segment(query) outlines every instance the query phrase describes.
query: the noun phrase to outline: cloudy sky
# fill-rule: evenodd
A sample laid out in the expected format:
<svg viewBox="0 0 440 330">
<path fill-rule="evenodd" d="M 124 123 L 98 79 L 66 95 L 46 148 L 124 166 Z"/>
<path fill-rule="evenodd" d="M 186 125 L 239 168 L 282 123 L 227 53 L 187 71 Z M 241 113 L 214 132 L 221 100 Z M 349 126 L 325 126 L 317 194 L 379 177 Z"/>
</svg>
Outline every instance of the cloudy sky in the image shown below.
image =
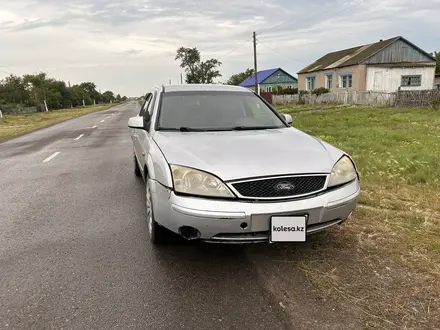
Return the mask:
<svg viewBox="0 0 440 330">
<path fill-rule="evenodd" d="M 44 71 L 57 78 L 74 83 L 85 81 L 94 81 L 102 91 L 109 89 L 127 96 L 139 96 L 158 84 L 168 83 L 169 79 L 176 84 L 182 71 L 174 60 L 176 49 L 181 46 L 196 47 L 201 51 L 203 60 L 214 57 L 224 62 L 221 71 L 224 81 L 232 74 L 253 66 L 251 34 L 256 30 L 258 37 L 258 62 L 260 70 L 279 66 L 293 74 L 314 60 L 328 52 L 402 35 L 427 51 L 440 50 L 440 0 L 249 0 L 29 0 L 0 0 L 0 78 L 12 73 L 19 75 Z"/>
</svg>

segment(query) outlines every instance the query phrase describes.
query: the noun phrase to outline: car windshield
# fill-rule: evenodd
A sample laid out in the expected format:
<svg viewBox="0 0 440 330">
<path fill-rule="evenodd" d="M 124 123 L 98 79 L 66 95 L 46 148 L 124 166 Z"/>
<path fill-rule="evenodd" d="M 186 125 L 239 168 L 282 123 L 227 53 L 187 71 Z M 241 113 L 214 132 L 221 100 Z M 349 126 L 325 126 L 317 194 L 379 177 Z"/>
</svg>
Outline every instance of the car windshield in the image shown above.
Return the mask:
<svg viewBox="0 0 440 330">
<path fill-rule="evenodd" d="M 201 91 L 187 92 L 172 92 L 164 93 L 161 105 L 158 122 L 158 130 L 205 131 L 242 130 L 281 128 L 286 126 L 272 110 L 258 97 L 252 93 L 245 92 Z"/>
</svg>

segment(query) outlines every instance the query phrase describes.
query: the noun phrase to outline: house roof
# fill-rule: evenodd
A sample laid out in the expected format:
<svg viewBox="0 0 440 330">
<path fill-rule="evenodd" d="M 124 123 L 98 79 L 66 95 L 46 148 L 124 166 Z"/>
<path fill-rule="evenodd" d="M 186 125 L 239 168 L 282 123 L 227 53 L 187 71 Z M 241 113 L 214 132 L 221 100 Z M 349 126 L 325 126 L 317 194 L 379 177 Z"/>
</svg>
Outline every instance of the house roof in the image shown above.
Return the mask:
<svg viewBox="0 0 440 330">
<path fill-rule="evenodd" d="M 275 68 L 273 69 L 266 70 L 260 71 L 259 70 L 257 76 L 258 80 L 258 84 L 260 84 L 278 70 L 281 68 Z M 253 74 L 238 85 L 240 86 L 246 87 L 253 86 L 254 86 L 255 82 L 254 78 L 254 74 Z"/>
<path fill-rule="evenodd" d="M 375 43 L 364 45 L 329 53 L 319 59 L 308 66 L 299 71 L 298 74 L 317 71 L 334 68 L 355 65 L 359 64 L 363 61 L 371 57 L 386 47 L 398 40 L 401 39 L 431 58 L 435 61 L 435 59 L 429 54 L 419 48 L 402 37 L 398 36 L 390 39 L 380 41 Z"/>
<path fill-rule="evenodd" d="M 258 84 L 262 84 L 267 79 L 271 76 L 278 71 L 281 71 L 294 80 L 297 81 L 297 78 L 294 77 L 290 74 L 284 70 L 280 68 L 275 68 L 273 69 L 266 70 L 260 71 L 258 73 Z M 254 75 L 252 73 L 252 75 L 239 84 L 239 86 L 246 87 L 250 87 L 255 85 Z"/>
</svg>

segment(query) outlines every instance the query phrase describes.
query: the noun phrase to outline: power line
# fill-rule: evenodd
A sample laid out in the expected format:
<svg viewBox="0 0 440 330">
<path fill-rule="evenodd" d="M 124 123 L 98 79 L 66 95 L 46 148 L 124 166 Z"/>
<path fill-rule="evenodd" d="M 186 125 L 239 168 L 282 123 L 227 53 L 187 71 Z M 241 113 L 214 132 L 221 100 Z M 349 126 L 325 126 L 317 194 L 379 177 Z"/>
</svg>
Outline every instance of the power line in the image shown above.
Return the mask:
<svg viewBox="0 0 440 330">
<path fill-rule="evenodd" d="M 259 45 L 260 44 L 273 51 L 289 59 L 300 62 L 306 64 L 308 64 L 307 63 L 303 61 L 289 56 L 283 53 L 278 50 L 271 47 L 265 44 L 258 40 L 257 39 Z"/>
<path fill-rule="evenodd" d="M 237 47 L 225 54 L 218 59 L 219 61 L 224 58 L 233 53 L 242 47 L 246 44 L 249 43 L 250 40 L 246 40 L 245 42 L 241 44 Z"/>
</svg>

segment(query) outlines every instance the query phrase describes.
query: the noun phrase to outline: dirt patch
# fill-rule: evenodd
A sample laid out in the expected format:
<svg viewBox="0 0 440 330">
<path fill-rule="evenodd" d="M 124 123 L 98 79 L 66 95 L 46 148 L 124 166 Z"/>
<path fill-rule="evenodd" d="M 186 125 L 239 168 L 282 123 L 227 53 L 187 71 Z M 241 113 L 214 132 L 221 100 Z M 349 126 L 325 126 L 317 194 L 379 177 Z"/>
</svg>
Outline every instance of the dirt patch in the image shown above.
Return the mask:
<svg viewBox="0 0 440 330">
<path fill-rule="evenodd" d="M 290 325 L 289 329 L 302 330 L 316 329 L 325 330 L 338 330 L 342 329 L 353 330 L 362 329 L 362 319 L 359 310 L 353 308 L 347 302 L 335 300 L 323 295 L 304 269 L 300 255 L 304 255 L 298 251 L 293 253 L 298 253 L 297 257 L 290 259 L 286 259 L 286 247 L 278 246 L 265 246 L 251 247 L 247 252 L 249 258 L 254 264 L 260 277 L 262 283 L 273 296 L 275 301 L 286 314 Z M 291 246 L 287 249 L 302 249 L 301 246 Z"/>
</svg>

